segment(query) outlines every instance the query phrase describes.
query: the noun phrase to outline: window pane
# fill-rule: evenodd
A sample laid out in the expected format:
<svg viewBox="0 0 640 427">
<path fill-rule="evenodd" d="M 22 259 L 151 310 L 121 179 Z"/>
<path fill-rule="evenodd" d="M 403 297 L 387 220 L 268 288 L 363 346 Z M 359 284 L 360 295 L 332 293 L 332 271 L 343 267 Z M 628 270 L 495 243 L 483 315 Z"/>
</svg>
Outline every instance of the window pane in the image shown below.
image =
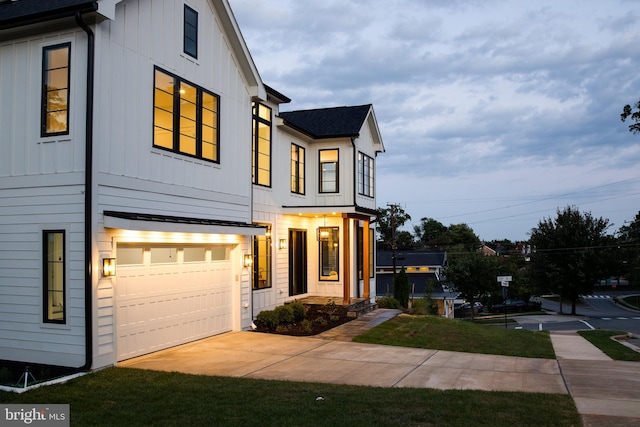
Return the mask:
<svg viewBox="0 0 640 427">
<path fill-rule="evenodd" d="M 151 264 L 164 263 L 173 263 L 177 262 L 177 249 L 170 247 L 150 247 L 151 259 Z"/>
<path fill-rule="evenodd" d="M 253 249 L 254 260 L 253 269 L 253 289 L 262 289 L 271 287 L 271 245 L 270 228 L 268 226 L 266 236 L 254 236 Z"/>
<path fill-rule="evenodd" d="M 143 264 L 144 257 L 144 248 L 137 246 L 132 247 L 120 244 L 117 249 L 116 260 L 118 266 L 123 265 L 138 265 Z"/>
<path fill-rule="evenodd" d="M 183 258 L 184 262 L 204 262 L 205 258 L 206 252 L 204 247 L 185 247 L 183 250 Z"/>
<path fill-rule="evenodd" d="M 228 260 L 228 252 L 227 248 L 218 246 L 214 246 L 211 250 L 211 257 L 212 261 L 223 260 Z"/>
<path fill-rule="evenodd" d="M 68 133 L 69 129 L 68 121 L 69 119 L 69 84 L 70 62 L 70 44 L 43 48 L 43 56 L 42 115 L 41 132 L 42 136 L 53 134 L 61 134 Z"/>
<path fill-rule="evenodd" d="M 43 257 L 45 261 L 44 282 L 44 297 L 45 301 L 44 312 L 44 322 L 65 323 L 65 236 L 64 231 L 45 231 L 43 236 L 44 238 L 44 252 Z"/>
<path fill-rule="evenodd" d="M 332 227 L 329 233 L 329 239 L 320 241 L 320 261 L 321 265 L 320 274 L 320 280 L 339 280 L 339 227 Z"/>
</svg>

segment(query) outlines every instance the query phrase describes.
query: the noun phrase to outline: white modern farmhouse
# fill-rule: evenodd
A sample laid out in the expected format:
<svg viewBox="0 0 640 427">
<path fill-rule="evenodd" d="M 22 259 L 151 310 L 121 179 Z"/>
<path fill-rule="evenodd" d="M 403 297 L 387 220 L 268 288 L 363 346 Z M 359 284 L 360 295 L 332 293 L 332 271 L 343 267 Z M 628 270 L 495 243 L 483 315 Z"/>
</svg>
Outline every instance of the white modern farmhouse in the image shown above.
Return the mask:
<svg viewBox="0 0 640 427">
<path fill-rule="evenodd" d="M 355 300 L 373 301 L 375 294 L 375 159 L 384 148 L 372 105 L 283 112 L 279 108 L 291 100 L 263 83 L 242 37 L 227 0 L 0 0 L 0 231 L 0 360 L 48 364 L 88 370 L 111 365 L 129 358 L 225 332 L 249 329 L 258 312 L 304 297 L 325 296 L 345 304 Z"/>
</svg>

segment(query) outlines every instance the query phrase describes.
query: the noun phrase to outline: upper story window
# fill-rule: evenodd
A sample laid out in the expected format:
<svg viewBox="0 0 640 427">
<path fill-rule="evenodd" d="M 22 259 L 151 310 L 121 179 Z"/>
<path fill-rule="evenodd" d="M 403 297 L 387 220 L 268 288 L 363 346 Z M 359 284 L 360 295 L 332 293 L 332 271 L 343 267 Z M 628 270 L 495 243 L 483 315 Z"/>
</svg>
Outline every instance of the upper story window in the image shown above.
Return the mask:
<svg viewBox="0 0 640 427">
<path fill-rule="evenodd" d="M 187 5 L 184 5 L 184 53 L 197 59 L 198 41 L 198 13 Z"/>
<path fill-rule="evenodd" d="M 43 234 L 43 320 L 47 323 L 66 323 L 65 298 L 65 272 L 66 268 L 65 255 L 65 230 L 46 230 Z"/>
<path fill-rule="evenodd" d="M 370 197 L 374 197 L 374 159 L 360 152 L 358 154 L 358 190 L 359 194 Z"/>
<path fill-rule="evenodd" d="M 154 135 L 153 146 L 214 162 L 219 163 L 219 96 L 156 67 L 154 81 Z"/>
<path fill-rule="evenodd" d="M 70 55 L 71 43 L 65 43 L 53 46 L 43 47 L 42 95 L 41 120 L 41 136 L 47 136 L 69 134 L 69 99 L 70 77 Z"/>
<path fill-rule="evenodd" d="M 252 161 L 252 183 L 270 187 L 271 185 L 271 117 L 272 109 L 260 103 L 254 102 L 253 107 Z"/>
<path fill-rule="evenodd" d="M 339 191 L 338 180 L 338 173 L 339 151 L 338 149 L 319 150 L 320 190 L 321 193 L 336 193 Z"/>
<path fill-rule="evenodd" d="M 305 148 L 292 143 L 291 146 L 291 192 L 299 194 L 305 194 Z"/>
</svg>

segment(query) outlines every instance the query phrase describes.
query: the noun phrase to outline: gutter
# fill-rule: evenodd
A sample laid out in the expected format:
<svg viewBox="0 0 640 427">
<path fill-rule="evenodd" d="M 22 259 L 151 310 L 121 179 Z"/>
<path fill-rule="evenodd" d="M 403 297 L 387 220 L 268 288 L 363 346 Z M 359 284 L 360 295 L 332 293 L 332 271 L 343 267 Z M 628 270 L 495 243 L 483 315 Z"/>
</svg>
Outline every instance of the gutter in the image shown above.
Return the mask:
<svg viewBox="0 0 640 427">
<path fill-rule="evenodd" d="M 87 371 L 91 369 L 93 360 L 92 295 L 93 282 L 92 275 L 92 262 L 93 258 L 92 243 L 92 207 L 93 199 L 92 195 L 93 175 L 93 115 L 94 93 L 95 61 L 95 37 L 93 32 L 83 19 L 79 11 L 75 13 L 76 23 L 87 33 L 87 66 L 86 89 L 85 146 L 85 184 L 84 247 L 86 268 L 85 269 L 85 364 L 78 369 Z"/>
</svg>

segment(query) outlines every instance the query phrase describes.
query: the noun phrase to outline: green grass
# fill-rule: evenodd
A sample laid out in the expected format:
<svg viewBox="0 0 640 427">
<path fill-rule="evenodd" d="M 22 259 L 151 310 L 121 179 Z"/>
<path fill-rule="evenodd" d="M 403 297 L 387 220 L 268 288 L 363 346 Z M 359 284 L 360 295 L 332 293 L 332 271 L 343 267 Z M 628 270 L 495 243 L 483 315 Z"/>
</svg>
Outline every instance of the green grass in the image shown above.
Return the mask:
<svg viewBox="0 0 640 427">
<path fill-rule="evenodd" d="M 626 304 L 636 309 L 640 309 L 640 294 L 636 294 L 638 295 L 628 296 L 622 299 L 622 301 Z"/>
<path fill-rule="evenodd" d="M 578 331 L 579 334 L 597 347 L 614 360 L 629 361 L 640 361 L 640 354 L 614 340 L 611 339 L 612 336 L 627 335 L 627 333 L 619 331 L 601 330 L 590 330 L 588 331 Z"/>
<path fill-rule="evenodd" d="M 570 395 L 472 391 L 399 388 L 382 388 L 200 376 L 121 368 L 109 368 L 62 384 L 40 388 L 21 394 L 0 392 L 0 403 L 42 404 L 70 403 L 71 425 L 86 426 L 337 426 L 351 425 L 404 426 L 554 426 L 581 426 L 580 420 Z"/>
<path fill-rule="evenodd" d="M 353 339 L 357 342 L 464 352 L 555 359 L 555 354 L 548 332 L 507 329 L 458 320 L 441 318 L 436 316 L 414 316 L 400 315 Z"/>
</svg>

